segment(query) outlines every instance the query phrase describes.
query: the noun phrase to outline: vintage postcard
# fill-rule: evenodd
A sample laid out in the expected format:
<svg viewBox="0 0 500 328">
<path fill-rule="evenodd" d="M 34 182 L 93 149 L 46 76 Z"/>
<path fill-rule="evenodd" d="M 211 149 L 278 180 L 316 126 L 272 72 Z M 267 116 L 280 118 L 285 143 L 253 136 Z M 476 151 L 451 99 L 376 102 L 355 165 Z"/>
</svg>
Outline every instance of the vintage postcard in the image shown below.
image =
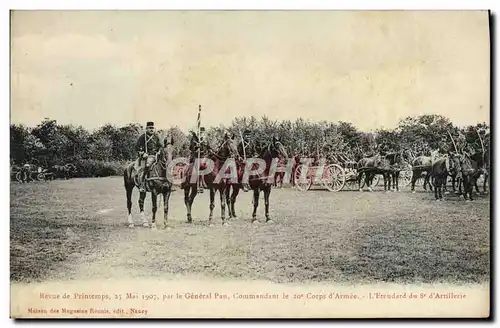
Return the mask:
<svg viewBox="0 0 500 328">
<path fill-rule="evenodd" d="M 490 316 L 490 190 L 490 13 L 484 11 L 40 11 L 11 11 L 10 234 L 10 314 L 12 318 L 486 318 Z"/>
</svg>

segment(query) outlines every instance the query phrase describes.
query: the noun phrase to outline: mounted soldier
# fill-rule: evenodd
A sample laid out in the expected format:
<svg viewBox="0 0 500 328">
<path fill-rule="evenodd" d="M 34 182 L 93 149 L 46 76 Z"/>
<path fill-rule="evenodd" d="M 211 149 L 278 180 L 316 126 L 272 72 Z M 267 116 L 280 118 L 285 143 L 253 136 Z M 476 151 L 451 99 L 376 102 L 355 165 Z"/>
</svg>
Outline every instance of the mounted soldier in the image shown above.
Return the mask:
<svg viewBox="0 0 500 328">
<path fill-rule="evenodd" d="M 140 192 L 146 192 L 146 180 L 149 172 L 149 168 L 154 161 L 154 157 L 161 147 L 161 143 L 159 138 L 155 130 L 154 122 L 149 121 L 146 125 L 146 129 L 145 133 L 141 135 L 137 141 L 135 149 L 138 153 L 137 165 L 139 178 L 139 188 Z"/>
<path fill-rule="evenodd" d="M 247 128 L 243 133 L 242 137 L 242 141 L 238 145 L 238 152 L 244 159 L 245 163 L 248 158 L 256 157 L 259 155 L 258 152 L 256 140 L 253 138 L 252 131 Z M 248 193 L 249 189 L 249 185 L 246 183 L 242 183 L 243 191 Z"/>
<path fill-rule="evenodd" d="M 199 132 L 198 136 L 195 131 L 191 131 L 190 139 L 189 152 L 190 150 L 189 163 L 191 164 L 195 163 L 195 161 L 198 157 L 202 158 L 207 155 L 210 150 L 210 146 L 209 146 L 205 136 L 205 128 L 200 126 Z M 204 179 L 201 179 L 201 183 L 200 187 L 198 191 L 199 193 L 203 193 L 203 189 L 207 187 L 206 186 Z"/>
</svg>

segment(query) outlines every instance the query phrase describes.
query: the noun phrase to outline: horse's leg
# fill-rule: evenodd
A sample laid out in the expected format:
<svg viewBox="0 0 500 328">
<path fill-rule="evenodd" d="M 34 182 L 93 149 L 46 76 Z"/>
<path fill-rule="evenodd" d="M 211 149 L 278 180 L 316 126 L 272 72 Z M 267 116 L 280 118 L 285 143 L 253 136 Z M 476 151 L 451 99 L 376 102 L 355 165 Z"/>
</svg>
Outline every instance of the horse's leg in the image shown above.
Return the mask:
<svg viewBox="0 0 500 328">
<path fill-rule="evenodd" d="M 260 191 L 259 187 L 255 187 L 253 190 L 254 194 L 253 195 L 253 205 L 254 207 L 252 215 L 252 223 L 256 221 L 257 221 L 256 214 L 258 206 Z"/>
<path fill-rule="evenodd" d="M 462 193 L 464 200 L 468 201 L 467 200 L 467 196 L 468 184 L 468 179 L 470 179 L 466 176 L 462 175 L 462 181 L 463 193 Z"/>
<path fill-rule="evenodd" d="M 151 228 L 155 229 L 156 227 L 156 216 L 158 195 L 157 194 L 154 190 L 151 194 L 152 210 L 152 215 Z M 143 222 L 143 226 L 145 227 L 149 227 L 149 223 L 147 222 Z"/>
<path fill-rule="evenodd" d="M 479 188 L 477 182 L 478 178 L 475 178 L 474 181 L 474 186 L 477 194 L 480 194 Z"/>
<path fill-rule="evenodd" d="M 226 201 L 227 197 L 225 196 L 230 192 L 227 190 L 227 186 L 229 185 L 220 185 L 220 187 L 218 188 L 220 196 L 221 210 L 221 215 L 222 225 L 226 225 L 225 211 L 226 207 Z"/>
<path fill-rule="evenodd" d="M 438 200 L 439 200 L 438 192 L 437 188 L 434 188 L 435 199 Z M 433 178 L 434 183 L 438 183 L 436 182 L 437 178 L 437 177 L 433 177 Z M 424 183 L 425 185 L 425 180 Z"/>
<path fill-rule="evenodd" d="M 215 208 L 215 204 L 214 203 L 216 189 L 215 188 L 212 184 L 209 189 L 210 197 L 210 201 L 209 208 L 210 210 L 208 222 L 209 222 L 209 225 L 214 225 L 212 224 L 213 214 L 213 209 Z"/>
<path fill-rule="evenodd" d="M 141 220 L 142 220 L 144 226 L 144 223 L 147 223 L 147 219 L 145 218 L 144 207 L 144 203 L 146 196 L 146 192 L 140 192 L 138 203 L 139 204 Z"/>
<path fill-rule="evenodd" d="M 358 188 L 361 193 L 363 190 L 361 184 L 361 182 L 363 178 L 363 174 L 364 174 L 363 172 L 359 172 L 358 175 L 357 179 L 358 181 Z"/>
<path fill-rule="evenodd" d="M 488 193 L 487 192 L 487 189 L 488 177 L 489 179 L 487 171 L 485 171 L 484 174 L 483 190 L 484 194 Z"/>
<path fill-rule="evenodd" d="M 366 180 L 367 186 L 369 191 L 371 192 L 373 191 L 372 186 L 374 178 L 376 174 L 372 173 L 368 174 L 367 175 Z"/>
<path fill-rule="evenodd" d="M 415 187 L 416 181 L 419 175 L 418 173 L 417 175 L 417 171 L 413 171 L 412 173 L 411 186 L 411 192 L 414 193 L 415 193 Z"/>
<path fill-rule="evenodd" d="M 233 218 L 237 218 L 236 212 L 235 209 L 235 203 L 240 190 L 240 186 L 238 185 L 233 185 L 233 191 L 231 195 L 231 207 L 230 211 L 232 214 Z"/>
<path fill-rule="evenodd" d="M 164 228 L 167 229 L 168 229 L 167 221 L 168 221 L 169 200 L 171 193 L 171 191 L 169 190 L 163 193 L 163 198 L 164 216 Z"/>
<path fill-rule="evenodd" d="M 266 186 L 264 189 L 264 196 L 265 208 L 265 212 L 266 222 L 272 222 L 271 218 L 270 217 L 269 210 L 270 200 L 270 196 L 271 190 L 272 190 L 270 186 Z"/>
<path fill-rule="evenodd" d="M 473 176 L 470 177 L 469 190 L 469 200 L 472 201 L 473 199 L 473 190 L 475 186 L 477 189 L 477 179 Z"/>
<path fill-rule="evenodd" d="M 126 200 L 127 206 L 128 215 L 127 218 L 127 223 L 130 228 L 134 227 L 134 225 L 131 212 L 132 206 L 132 194 L 134 186 L 135 185 L 125 184 L 126 192 L 126 196 L 127 202 Z"/>
<path fill-rule="evenodd" d="M 395 177 L 396 191 L 400 192 L 399 191 L 399 181 L 400 171 L 396 171 L 395 173 Z"/>
<path fill-rule="evenodd" d="M 228 210 L 228 219 L 230 219 L 233 217 L 231 207 L 230 190 L 231 192 L 231 184 L 227 184 L 225 187 L 225 200 Z"/>
<path fill-rule="evenodd" d="M 192 221 L 191 212 L 191 208 L 189 202 L 191 186 L 187 185 L 183 187 L 184 193 L 184 202 L 186 207 L 187 215 L 187 219 L 188 223 L 191 223 Z"/>
</svg>

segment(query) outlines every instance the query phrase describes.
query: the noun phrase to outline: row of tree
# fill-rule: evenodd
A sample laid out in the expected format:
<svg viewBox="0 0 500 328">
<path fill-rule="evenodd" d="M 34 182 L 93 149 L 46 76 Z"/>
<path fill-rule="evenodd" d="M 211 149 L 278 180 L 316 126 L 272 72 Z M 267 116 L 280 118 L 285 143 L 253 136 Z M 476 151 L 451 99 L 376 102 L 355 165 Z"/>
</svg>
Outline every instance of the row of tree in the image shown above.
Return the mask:
<svg viewBox="0 0 500 328">
<path fill-rule="evenodd" d="M 401 121 L 395 129 L 380 129 L 374 132 L 362 132 L 349 122 L 312 122 L 300 118 L 294 121 L 285 120 L 281 121 L 272 120 L 267 117 L 260 118 L 246 117 L 235 118 L 229 126 L 221 126 L 207 128 L 206 137 L 213 147 L 217 147 L 226 131 L 233 133 L 239 138 L 241 133 L 246 129 L 253 131 L 254 137 L 269 140 L 270 135 L 277 135 L 292 154 L 319 154 L 331 153 L 352 155 L 356 152 L 371 152 L 381 143 L 396 151 L 408 148 L 417 154 L 450 144 L 449 132 L 455 137 L 462 133 L 471 147 L 480 148 L 484 138 L 479 139 L 479 134 L 490 128 L 484 123 L 462 127 L 454 126 L 448 118 L 438 115 L 424 115 L 415 117 L 409 117 Z M 19 165 L 27 162 L 36 163 L 45 167 L 53 165 L 87 160 L 109 162 L 126 162 L 136 158 L 135 143 L 145 127 L 140 124 L 129 124 L 121 128 L 108 124 L 94 131 L 90 131 L 81 126 L 67 125 L 60 125 L 54 120 L 46 119 L 34 127 L 12 124 L 10 127 L 11 163 Z M 178 156 L 187 156 L 189 144 L 188 131 L 183 131 L 176 126 L 166 130 L 158 131 L 162 139 L 168 135 L 173 137 L 175 150 Z"/>
</svg>

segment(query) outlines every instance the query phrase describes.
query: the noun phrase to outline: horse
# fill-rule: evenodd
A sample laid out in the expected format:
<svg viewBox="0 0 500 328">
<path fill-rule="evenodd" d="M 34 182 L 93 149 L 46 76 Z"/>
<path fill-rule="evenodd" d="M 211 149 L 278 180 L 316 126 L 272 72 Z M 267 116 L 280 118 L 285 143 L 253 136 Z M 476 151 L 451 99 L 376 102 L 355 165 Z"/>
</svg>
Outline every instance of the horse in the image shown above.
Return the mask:
<svg viewBox="0 0 500 328">
<path fill-rule="evenodd" d="M 415 193 L 415 184 L 418 179 L 422 177 L 423 174 L 425 174 L 423 187 L 426 192 L 428 185 L 431 192 L 433 189 L 431 183 L 432 166 L 438 155 L 438 150 L 433 150 L 435 151 L 431 151 L 431 156 L 424 156 L 422 155 L 417 157 L 411 162 L 412 168 L 411 193 Z M 445 182 L 445 189 L 446 187 L 446 180 Z"/>
<path fill-rule="evenodd" d="M 386 173 L 389 179 L 388 183 L 389 191 L 392 188 L 393 191 L 399 191 L 399 177 L 401 169 L 401 165 L 403 162 L 402 153 L 395 152 L 386 154 L 384 158 L 386 162 L 385 165 L 389 167 Z M 385 187 L 385 182 L 384 185 Z"/>
<path fill-rule="evenodd" d="M 165 145 L 154 155 L 149 155 L 146 159 L 146 166 L 149 172 L 145 182 L 146 192 L 140 192 L 138 201 L 143 227 L 149 227 L 149 223 L 144 214 L 144 203 L 147 192 L 151 192 L 152 208 L 152 215 L 151 228 L 156 229 L 157 196 L 161 194 L 163 196 L 164 214 L 164 228 L 169 229 L 167 225 L 169 199 L 172 191 L 173 179 L 168 171 L 172 158 L 173 149 L 172 145 Z M 124 170 L 123 174 L 126 193 L 126 201 L 128 213 L 127 223 L 130 228 L 134 227 L 134 225 L 131 213 L 132 203 L 131 199 L 134 187 L 139 188 L 139 162 L 136 160 L 128 165 Z"/>
<path fill-rule="evenodd" d="M 64 165 L 55 165 L 50 168 L 49 171 L 56 178 L 60 178 L 69 179 L 73 177 L 74 173 L 76 173 L 77 169 L 75 165 L 71 163 L 68 163 Z"/>
<path fill-rule="evenodd" d="M 216 178 L 220 170 L 224 167 L 227 160 L 231 160 L 235 161 L 239 156 L 236 143 L 232 138 L 226 138 L 217 151 L 209 147 L 200 154 L 200 171 L 207 169 L 207 162 L 204 160 L 208 159 L 212 161 L 213 165 L 212 171 L 199 178 L 203 179 L 207 188 L 210 192 L 210 204 L 209 206 L 210 212 L 208 220 L 209 226 L 213 226 L 212 220 L 213 218 L 213 211 L 215 207 L 215 195 L 218 190 L 220 195 L 222 224 L 226 226 L 227 222 L 225 216 L 225 205 L 228 204 L 229 212 L 229 217 L 236 217 L 234 209 L 234 204 L 240 188 L 240 185 L 237 178 L 238 173 L 236 171 L 236 179 L 231 183 L 231 179 L 223 178 L 217 182 Z M 198 191 L 198 179 L 192 179 L 193 172 L 199 172 L 194 169 L 195 162 L 186 166 L 184 174 L 184 180 L 181 184 L 181 187 L 184 191 L 184 200 L 187 211 L 187 222 L 192 224 L 192 216 L 191 211 L 194 200 Z M 233 194 L 229 196 L 231 185 L 233 185 Z M 192 138 L 192 145 L 196 140 Z M 226 170 L 231 170 L 228 166 Z"/>
<path fill-rule="evenodd" d="M 446 185 L 446 181 L 450 171 L 454 165 L 454 161 L 448 157 L 444 157 L 432 162 L 432 167 L 431 176 L 433 180 L 435 198 L 438 201 L 443 199 L 442 190 L 444 185 Z"/>
<path fill-rule="evenodd" d="M 263 147 L 258 151 L 260 160 L 261 158 L 265 163 L 265 168 L 262 174 L 249 174 L 248 181 L 250 187 L 253 191 L 253 204 L 252 223 L 258 223 L 257 214 L 257 210 L 259 203 L 260 191 L 263 191 L 264 195 L 265 212 L 266 222 L 267 223 L 273 222 L 269 214 L 270 196 L 273 183 L 269 181 L 269 172 L 271 164 L 276 159 L 279 161 L 287 157 L 287 153 L 285 148 L 281 142 L 274 136 L 273 139 L 268 145 Z M 252 171 L 258 169 L 258 163 L 252 163 Z M 274 181 L 274 176 L 270 179 Z"/>
<path fill-rule="evenodd" d="M 488 151 L 478 151 L 471 155 L 470 156 L 470 157 L 473 161 L 477 163 L 478 166 L 481 171 L 481 174 L 484 174 L 483 191 L 486 195 L 487 191 L 487 184 L 489 180 L 489 172 L 490 160 L 489 155 L 490 155 Z M 480 193 L 479 188 L 477 184 L 477 178 L 476 180 L 475 187 L 476 191 L 478 194 Z"/>
<path fill-rule="evenodd" d="M 360 159 L 357 164 L 358 175 L 357 179 L 358 181 L 359 191 L 361 192 L 363 191 L 361 183 L 364 175 L 365 177 L 365 182 L 367 187 L 369 191 L 373 191 L 371 186 L 373 179 L 376 174 L 380 174 L 384 175 L 384 183 L 385 185 L 387 180 L 386 177 L 386 163 L 383 163 L 380 154 L 377 154 L 370 157 L 365 157 Z"/>
<path fill-rule="evenodd" d="M 473 187 L 475 186 L 478 192 L 477 181 L 482 172 L 478 162 L 471 158 L 471 156 L 466 153 L 455 155 L 454 159 L 454 163 L 459 169 L 460 179 L 463 185 L 463 196 L 466 201 L 468 197 L 471 202 L 473 199 L 472 195 Z"/>
</svg>

